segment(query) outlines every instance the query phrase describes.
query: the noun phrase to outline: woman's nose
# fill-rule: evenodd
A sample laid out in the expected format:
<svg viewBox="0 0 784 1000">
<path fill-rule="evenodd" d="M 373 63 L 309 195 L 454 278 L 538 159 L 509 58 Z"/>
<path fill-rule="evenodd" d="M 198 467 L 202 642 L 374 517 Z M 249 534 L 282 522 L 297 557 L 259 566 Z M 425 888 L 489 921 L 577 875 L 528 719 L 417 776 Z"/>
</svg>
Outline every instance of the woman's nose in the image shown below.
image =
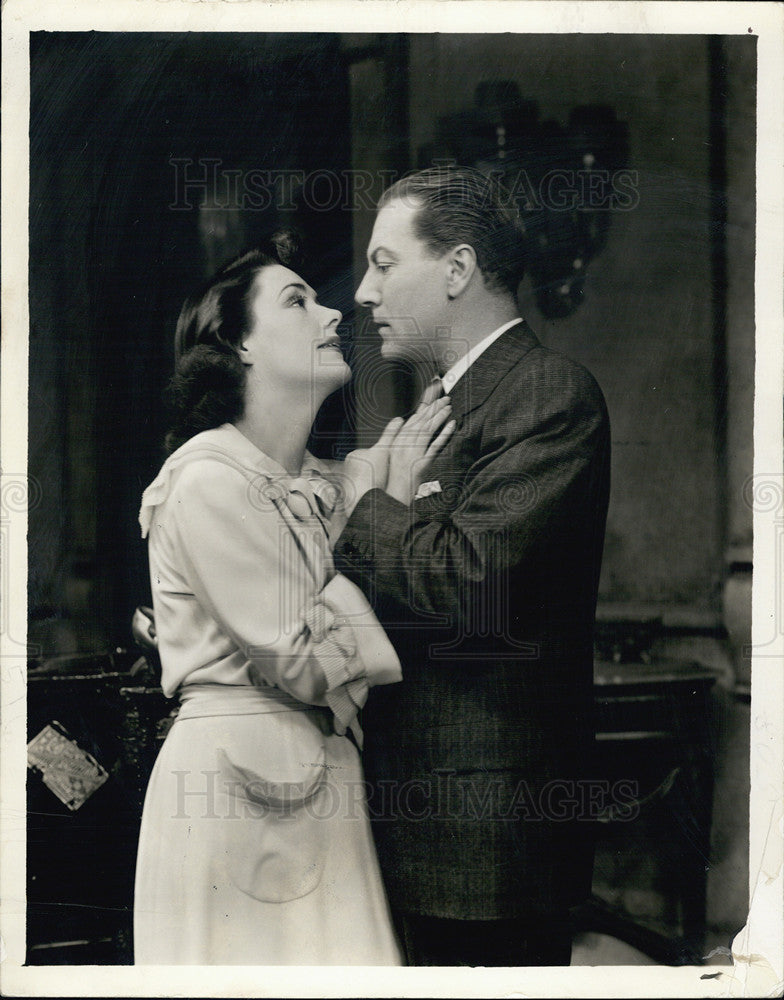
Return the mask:
<svg viewBox="0 0 784 1000">
<path fill-rule="evenodd" d="M 337 326 L 342 321 L 343 315 L 340 310 L 325 307 L 328 317 L 325 326 Z"/>
</svg>

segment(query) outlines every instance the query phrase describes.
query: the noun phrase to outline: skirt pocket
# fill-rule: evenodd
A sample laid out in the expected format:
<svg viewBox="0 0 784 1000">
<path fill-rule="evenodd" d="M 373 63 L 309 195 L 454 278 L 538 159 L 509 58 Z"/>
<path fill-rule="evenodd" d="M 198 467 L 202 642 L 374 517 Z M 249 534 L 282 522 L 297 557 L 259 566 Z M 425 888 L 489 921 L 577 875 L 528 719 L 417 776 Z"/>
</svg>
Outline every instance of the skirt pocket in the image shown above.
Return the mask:
<svg viewBox="0 0 784 1000">
<path fill-rule="evenodd" d="M 321 880 L 331 827 L 325 811 L 328 775 L 325 746 L 322 739 L 317 749 L 312 743 L 305 761 L 300 754 L 297 775 L 290 758 L 283 767 L 270 765 L 276 776 L 274 780 L 234 761 L 224 749 L 217 748 L 218 767 L 227 798 L 227 811 L 221 819 L 228 875 L 235 887 L 259 901 L 280 903 L 300 898 L 314 891 Z"/>
</svg>

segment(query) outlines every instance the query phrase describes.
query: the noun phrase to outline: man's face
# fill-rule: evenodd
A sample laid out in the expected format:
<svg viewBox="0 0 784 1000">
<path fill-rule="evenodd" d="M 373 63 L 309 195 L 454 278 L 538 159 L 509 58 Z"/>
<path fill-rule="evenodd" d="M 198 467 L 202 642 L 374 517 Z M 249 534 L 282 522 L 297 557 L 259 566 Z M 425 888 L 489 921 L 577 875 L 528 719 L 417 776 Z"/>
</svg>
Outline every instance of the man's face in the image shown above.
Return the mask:
<svg viewBox="0 0 784 1000">
<path fill-rule="evenodd" d="M 423 242 L 415 235 L 413 225 L 419 207 L 397 199 L 386 204 L 378 213 L 367 251 L 368 268 L 355 297 L 358 303 L 372 310 L 382 341 L 381 356 L 392 359 L 408 359 L 417 364 L 438 365 L 438 348 L 448 336 L 447 256 L 434 257 Z"/>
</svg>

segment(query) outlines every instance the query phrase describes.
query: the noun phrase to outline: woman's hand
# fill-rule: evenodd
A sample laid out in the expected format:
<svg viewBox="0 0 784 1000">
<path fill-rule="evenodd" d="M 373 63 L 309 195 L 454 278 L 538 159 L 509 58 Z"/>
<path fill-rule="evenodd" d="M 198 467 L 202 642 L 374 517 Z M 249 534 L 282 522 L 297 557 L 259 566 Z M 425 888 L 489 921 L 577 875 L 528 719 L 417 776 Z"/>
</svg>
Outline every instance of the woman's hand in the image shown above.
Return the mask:
<svg viewBox="0 0 784 1000">
<path fill-rule="evenodd" d="M 329 526 L 330 543 L 334 545 L 360 498 L 372 488 L 385 489 L 388 494 L 408 505 L 425 477 L 431 462 L 454 430 L 455 422 L 449 420 L 450 404 L 446 396 L 433 401 L 431 392 L 426 391 L 415 413 L 406 422 L 401 418 L 394 418 L 388 423 L 379 439 L 372 447 L 352 451 L 340 465 L 340 470 L 329 477 L 338 490 L 339 498 Z"/>
<path fill-rule="evenodd" d="M 378 441 L 370 448 L 357 449 L 349 453 L 340 465 L 339 476 L 334 475 L 330 477 L 339 490 L 339 498 L 330 526 L 330 538 L 333 543 L 339 535 L 359 500 L 365 493 L 374 488 L 384 489 L 387 485 L 389 461 L 389 448 L 396 435 L 405 422 L 401 418 L 395 418 L 387 424 Z"/>
<path fill-rule="evenodd" d="M 451 418 L 451 404 L 448 396 L 443 396 L 433 401 L 421 403 L 413 415 L 399 427 L 388 447 L 388 475 L 386 491 L 392 497 L 407 505 L 412 501 L 420 485 L 424 481 L 433 460 L 454 431 L 456 424 Z"/>
</svg>

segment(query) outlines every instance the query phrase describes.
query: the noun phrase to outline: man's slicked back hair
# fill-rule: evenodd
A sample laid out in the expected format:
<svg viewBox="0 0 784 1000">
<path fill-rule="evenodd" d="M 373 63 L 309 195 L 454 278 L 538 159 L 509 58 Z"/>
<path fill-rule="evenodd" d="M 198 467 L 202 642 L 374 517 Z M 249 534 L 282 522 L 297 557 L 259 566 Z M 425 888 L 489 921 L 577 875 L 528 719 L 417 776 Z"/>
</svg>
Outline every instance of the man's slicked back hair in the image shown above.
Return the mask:
<svg viewBox="0 0 784 1000">
<path fill-rule="evenodd" d="M 508 293 L 515 297 L 525 269 L 525 241 L 517 209 L 498 181 L 475 169 L 455 166 L 431 168 L 403 177 L 384 192 L 379 201 L 379 209 L 395 199 L 419 209 L 414 219 L 414 232 L 434 256 L 440 256 L 461 244 L 469 244 L 476 253 L 478 266 L 489 289 Z"/>
</svg>

